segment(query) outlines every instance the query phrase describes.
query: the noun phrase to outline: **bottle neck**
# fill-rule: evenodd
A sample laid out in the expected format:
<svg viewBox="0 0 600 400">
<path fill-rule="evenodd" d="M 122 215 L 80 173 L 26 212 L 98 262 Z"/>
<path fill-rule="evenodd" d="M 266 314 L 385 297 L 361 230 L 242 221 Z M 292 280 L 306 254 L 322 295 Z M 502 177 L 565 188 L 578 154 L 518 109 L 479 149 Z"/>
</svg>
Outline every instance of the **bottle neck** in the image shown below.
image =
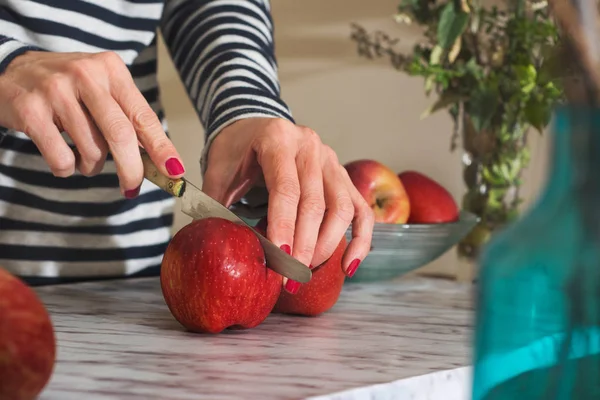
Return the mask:
<svg viewBox="0 0 600 400">
<path fill-rule="evenodd" d="M 584 191 L 590 193 L 590 183 L 594 186 L 600 186 L 600 110 L 578 106 L 561 105 L 555 109 L 553 125 L 549 131 L 551 139 L 550 165 L 546 192 L 546 196 L 554 196 Z"/>
<path fill-rule="evenodd" d="M 553 197 L 572 189 L 574 168 L 573 162 L 574 156 L 573 150 L 572 127 L 571 123 L 573 116 L 569 107 L 561 106 L 555 109 L 552 126 L 548 130 L 550 137 L 550 144 L 549 171 L 546 184 L 545 197 Z"/>
</svg>

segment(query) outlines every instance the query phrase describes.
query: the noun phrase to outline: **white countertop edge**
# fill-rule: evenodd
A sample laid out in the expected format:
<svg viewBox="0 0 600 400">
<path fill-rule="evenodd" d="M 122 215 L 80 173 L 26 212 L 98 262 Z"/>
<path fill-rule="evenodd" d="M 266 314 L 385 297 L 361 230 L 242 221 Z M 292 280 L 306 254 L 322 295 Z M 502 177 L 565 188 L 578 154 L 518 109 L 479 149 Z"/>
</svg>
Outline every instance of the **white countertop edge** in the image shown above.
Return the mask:
<svg viewBox="0 0 600 400">
<path fill-rule="evenodd" d="M 467 366 L 398 380 L 396 381 L 352 389 L 326 395 L 310 397 L 304 400 L 469 400 L 471 396 L 471 367 Z"/>
</svg>

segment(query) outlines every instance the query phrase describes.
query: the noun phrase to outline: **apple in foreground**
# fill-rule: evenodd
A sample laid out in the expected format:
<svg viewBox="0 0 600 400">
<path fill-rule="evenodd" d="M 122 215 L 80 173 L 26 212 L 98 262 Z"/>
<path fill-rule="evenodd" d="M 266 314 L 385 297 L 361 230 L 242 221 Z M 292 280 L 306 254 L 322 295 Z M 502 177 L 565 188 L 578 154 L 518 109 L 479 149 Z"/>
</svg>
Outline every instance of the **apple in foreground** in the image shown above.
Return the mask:
<svg viewBox="0 0 600 400">
<path fill-rule="evenodd" d="M 175 319 L 189 331 L 200 333 L 219 333 L 227 329 L 248 329 L 258 326 L 267 318 L 274 306 L 282 289 L 282 276 L 267 268 L 264 251 L 256 235 L 249 227 L 220 218 L 212 217 L 193 221 L 185 226 L 175 234 L 168 245 L 162 260 L 160 280 L 164 300 Z"/>
<path fill-rule="evenodd" d="M 405 223 L 408 219 L 410 211 L 410 203 L 402 182 L 394 171 L 385 165 L 377 161 L 368 159 L 362 159 L 350 162 L 344 165 L 352 182 L 363 197 L 369 204 L 374 212 L 375 222 L 382 223 L 396 223 L 401 224 Z"/>
<path fill-rule="evenodd" d="M 310 281 L 301 285 L 297 293 L 292 294 L 284 290 L 281 291 L 279 298 L 273 310 L 274 313 L 308 316 L 317 316 L 331 309 L 337 302 L 342 290 L 346 276 L 342 268 L 342 260 L 347 244 L 346 239 L 344 235 L 330 258 L 322 264 L 312 269 L 312 277 Z M 264 218 L 254 228 L 265 236 L 268 221 Z"/>
<path fill-rule="evenodd" d="M 51 378 L 56 360 L 56 342 L 54 330 L 50 317 L 45 307 L 33 290 L 21 280 L 0 267 L 0 400 L 32 400 L 38 397 Z"/>
<path fill-rule="evenodd" d="M 419 224 L 445 223 L 457 221 L 459 217 L 459 209 L 451 194 L 440 184 L 425 174 L 414 171 L 405 171 L 397 175 L 402 182 L 410 200 L 411 208 L 408 223 Z"/>
</svg>

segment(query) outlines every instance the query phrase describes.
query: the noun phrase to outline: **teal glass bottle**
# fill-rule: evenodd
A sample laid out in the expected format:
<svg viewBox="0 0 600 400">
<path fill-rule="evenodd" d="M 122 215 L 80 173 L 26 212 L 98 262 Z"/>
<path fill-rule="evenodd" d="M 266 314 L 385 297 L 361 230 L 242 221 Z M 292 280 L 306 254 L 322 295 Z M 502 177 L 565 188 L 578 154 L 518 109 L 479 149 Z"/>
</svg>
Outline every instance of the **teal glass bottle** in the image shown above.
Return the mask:
<svg viewBox="0 0 600 400">
<path fill-rule="evenodd" d="M 564 105 L 555 110 L 550 130 L 552 146 L 550 170 L 545 187 L 537 201 L 520 219 L 494 236 L 481 255 L 476 301 L 473 365 L 472 400 L 600 400 L 600 110 Z"/>
</svg>

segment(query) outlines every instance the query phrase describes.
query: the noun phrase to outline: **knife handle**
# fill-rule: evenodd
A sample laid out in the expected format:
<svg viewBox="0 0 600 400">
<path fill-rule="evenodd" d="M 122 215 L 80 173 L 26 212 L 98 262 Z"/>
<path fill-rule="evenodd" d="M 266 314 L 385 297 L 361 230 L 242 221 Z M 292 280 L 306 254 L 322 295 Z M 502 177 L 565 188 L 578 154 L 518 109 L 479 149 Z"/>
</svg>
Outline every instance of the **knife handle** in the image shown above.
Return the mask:
<svg viewBox="0 0 600 400">
<path fill-rule="evenodd" d="M 145 150 L 139 149 L 144 167 L 144 177 L 159 187 L 166 192 L 176 197 L 181 197 L 185 191 L 186 182 L 183 178 L 175 179 L 171 179 L 160 172 Z"/>
</svg>

